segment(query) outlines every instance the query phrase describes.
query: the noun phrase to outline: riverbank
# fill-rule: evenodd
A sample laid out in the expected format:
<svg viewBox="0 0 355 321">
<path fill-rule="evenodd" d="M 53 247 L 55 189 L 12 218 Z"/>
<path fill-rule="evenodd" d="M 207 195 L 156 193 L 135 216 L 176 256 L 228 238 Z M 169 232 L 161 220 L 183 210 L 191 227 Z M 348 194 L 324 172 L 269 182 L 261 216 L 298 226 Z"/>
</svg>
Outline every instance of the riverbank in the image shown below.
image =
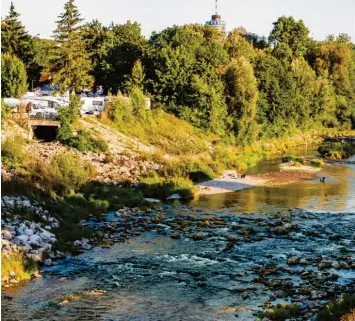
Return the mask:
<svg viewBox="0 0 355 321">
<path fill-rule="evenodd" d="M 279 186 L 293 183 L 302 180 L 315 178 L 315 173 L 319 170 L 304 170 L 301 167 L 300 169 L 289 171 L 274 172 L 255 175 L 248 175 L 244 178 L 239 177 L 242 176 L 235 171 L 225 171 L 223 175 L 219 178 L 201 183 L 197 184 L 199 191 L 199 195 L 209 195 L 233 192 L 255 187 L 260 186 Z"/>
</svg>

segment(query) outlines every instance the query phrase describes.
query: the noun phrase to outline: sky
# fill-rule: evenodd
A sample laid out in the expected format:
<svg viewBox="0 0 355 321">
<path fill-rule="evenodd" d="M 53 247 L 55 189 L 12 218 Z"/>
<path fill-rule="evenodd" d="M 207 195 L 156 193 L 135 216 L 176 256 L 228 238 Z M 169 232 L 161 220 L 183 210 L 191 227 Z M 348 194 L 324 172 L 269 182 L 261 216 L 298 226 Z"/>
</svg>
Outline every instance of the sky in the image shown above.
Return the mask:
<svg viewBox="0 0 355 321">
<path fill-rule="evenodd" d="M 315 39 L 322 40 L 328 35 L 333 34 L 346 33 L 352 37 L 353 42 L 355 42 L 355 0 L 225 0 L 219 0 L 219 13 L 227 24 L 227 30 L 231 30 L 236 27 L 243 26 L 247 31 L 256 33 L 262 36 L 268 36 L 273 27 L 272 23 L 279 17 L 283 15 L 291 15 L 297 19 L 303 19 L 310 30 L 310 36 Z M 182 25 L 188 23 L 204 23 L 210 19 L 215 10 L 214 0 L 75 0 L 85 21 L 96 19 L 106 25 L 112 22 L 120 24 L 129 20 L 141 23 L 143 34 L 148 38 L 152 31 L 160 31 L 167 27 L 174 25 Z M 63 12 L 65 0 L 13 0 L 16 9 L 21 15 L 21 21 L 33 36 L 38 35 L 42 38 L 49 38 L 55 27 L 55 22 L 59 14 Z M 7 16 L 11 0 L 1 0 L 1 17 Z"/>
</svg>

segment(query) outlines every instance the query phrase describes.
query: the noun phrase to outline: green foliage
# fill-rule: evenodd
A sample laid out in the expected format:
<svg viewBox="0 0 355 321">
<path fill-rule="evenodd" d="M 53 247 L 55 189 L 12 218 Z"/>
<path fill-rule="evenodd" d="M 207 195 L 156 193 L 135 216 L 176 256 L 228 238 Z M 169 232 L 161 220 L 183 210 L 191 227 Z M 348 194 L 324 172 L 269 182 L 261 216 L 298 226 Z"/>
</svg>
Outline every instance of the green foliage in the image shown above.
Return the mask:
<svg viewBox="0 0 355 321">
<path fill-rule="evenodd" d="M 38 268 L 36 263 L 26 257 L 24 253 L 20 252 L 14 252 L 6 256 L 2 251 L 1 256 L 1 275 L 2 279 L 10 278 L 10 273 L 15 271 L 15 276 L 14 278 L 18 281 L 29 280 L 31 277 L 31 273 L 35 272 Z"/>
<path fill-rule="evenodd" d="M 20 98 L 26 93 L 27 89 L 27 76 L 25 67 L 22 61 L 13 54 L 7 53 L 3 53 L 1 60 L 1 93 L 2 97 L 11 97 Z"/>
<path fill-rule="evenodd" d="M 132 69 L 132 72 L 130 77 L 127 81 L 125 86 L 127 91 L 130 92 L 134 90 L 136 88 L 143 90 L 144 86 L 144 79 L 145 77 L 143 68 L 142 64 L 140 60 L 137 60 L 134 65 Z"/>
<path fill-rule="evenodd" d="M 76 135 L 70 136 L 70 137 L 66 139 L 61 141 L 63 144 L 74 148 L 82 152 L 87 151 L 98 152 L 96 153 L 104 152 L 108 150 L 108 146 L 107 144 L 103 139 L 97 138 L 92 137 L 88 131 L 81 131 Z"/>
<path fill-rule="evenodd" d="M 132 111 L 134 115 L 141 119 L 146 119 L 146 99 L 142 91 L 139 87 L 134 87 L 131 89 L 130 100 L 132 107 Z"/>
<path fill-rule="evenodd" d="M 1 123 L 3 126 L 4 121 L 8 118 L 11 113 L 11 108 L 7 105 L 5 103 L 3 97 L 1 100 Z"/>
<path fill-rule="evenodd" d="M 115 184 L 107 184 L 105 183 L 93 181 L 89 183 L 82 186 L 81 191 L 85 198 L 91 200 L 90 206 L 94 206 L 100 208 L 105 208 L 115 210 L 125 207 L 125 206 L 129 207 L 144 206 L 148 204 L 144 200 L 142 192 L 132 190 L 131 188 L 120 187 Z"/>
<path fill-rule="evenodd" d="M 329 143 L 323 144 L 318 148 L 318 152 L 323 156 L 327 158 L 335 160 L 339 160 L 348 158 L 353 155 L 355 155 L 355 143 L 345 143 L 338 142 L 334 143 Z"/>
<path fill-rule="evenodd" d="M 72 93 L 83 91 L 84 89 L 91 88 L 94 82 L 93 77 L 89 73 L 92 68 L 88 53 L 86 51 L 85 44 L 83 39 L 81 23 L 83 19 L 81 18 L 77 8 L 73 0 L 69 0 L 65 5 L 65 12 L 59 16 L 59 21 L 57 21 L 57 28 L 54 32 L 54 38 L 58 45 L 56 47 L 55 57 L 50 66 L 50 73 L 53 74 L 53 84 L 59 85 L 62 92 L 68 90 Z"/>
<path fill-rule="evenodd" d="M 25 148 L 26 140 L 21 136 L 15 136 L 11 137 L 7 137 L 2 143 L 1 146 L 1 159 L 3 164 L 7 166 L 13 167 L 17 167 L 19 165 L 25 160 L 27 155 L 26 154 Z"/>
<path fill-rule="evenodd" d="M 233 60 L 226 73 L 226 89 L 228 109 L 228 113 L 233 122 L 233 128 L 235 132 L 238 143 L 242 145 L 249 145 L 256 140 L 258 133 L 258 129 L 254 121 L 257 107 L 258 93 L 257 82 L 253 72 L 253 66 L 243 57 Z"/>
<path fill-rule="evenodd" d="M 33 39 L 28 33 L 25 28 L 19 20 L 20 14 L 16 11 L 12 2 L 11 3 L 9 13 L 5 18 L 1 20 L 1 53 L 4 54 L 6 53 L 15 56 L 23 62 L 25 67 L 28 78 L 29 84 L 32 80 L 39 81 L 39 67 L 35 60 L 35 56 L 36 50 L 34 46 Z"/>
<path fill-rule="evenodd" d="M 312 160 L 311 161 L 311 165 L 315 166 L 316 167 L 321 167 L 325 165 L 323 164 L 325 164 L 323 160 L 319 159 L 314 159 Z"/>
<path fill-rule="evenodd" d="M 128 21 L 124 24 L 120 25 L 112 24 L 106 27 L 96 20 L 84 25 L 83 34 L 87 51 L 91 52 L 91 57 L 93 69 L 91 72 L 95 79 L 95 87 L 101 86 L 106 93 L 110 92 L 114 94 L 125 87 L 129 91 L 130 88 L 126 86 L 127 79 L 132 75 L 132 70 L 136 62 L 142 59 L 146 45 L 146 41 L 142 34 L 140 25 L 135 22 Z"/>
<path fill-rule="evenodd" d="M 81 109 L 80 101 L 80 97 L 75 95 L 71 95 L 70 98 L 71 103 L 69 107 L 63 107 L 59 108 L 59 119 L 61 123 L 61 125 L 58 130 L 57 135 L 57 139 L 63 143 L 64 143 L 69 140 L 73 137 L 72 123 L 76 121 L 79 115 L 80 107 Z"/>
<path fill-rule="evenodd" d="M 166 178 L 159 176 L 155 173 L 151 173 L 151 175 L 142 178 L 140 182 L 139 190 L 147 197 L 151 197 L 161 199 L 166 199 L 174 194 L 178 194 L 184 199 L 191 199 L 197 191 L 196 187 L 193 185 L 192 181 L 186 178 L 180 177 L 176 177 Z"/>
<path fill-rule="evenodd" d="M 330 302 L 330 303 L 326 305 L 318 315 L 317 318 L 318 321 L 338 321 L 344 315 L 350 312 L 351 309 L 355 308 L 355 294 L 349 294 L 345 295 L 342 295 L 340 299 L 337 301 Z"/>
<path fill-rule="evenodd" d="M 302 20 L 296 21 L 291 15 L 290 17 L 282 16 L 277 21 L 273 23 L 274 27 L 270 34 L 269 38 L 269 42 L 273 45 L 274 49 L 274 54 L 277 58 L 281 59 L 300 58 L 304 56 L 307 50 L 309 39 L 309 29 L 307 28 Z"/>
<path fill-rule="evenodd" d="M 26 165 L 25 170 L 21 173 L 32 184 L 38 183 L 47 194 L 55 194 L 63 196 L 73 193 L 95 176 L 95 168 L 91 163 L 82 161 L 79 157 L 68 154 L 59 154 L 54 157 L 49 164 L 40 162 L 35 160 Z"/>
<path fill-rule="evenodd" d="M 299 307 L 295 304 L 289 304 L 283 303 L 285 304 L 279 304 L 275 307 L 270 309 L 266 312 L 260 312 L 258 316 L 260 319 L 267 318 L 270 320 L 281 321 L 287 320 L 297 316 L 298 315 Z"/>
</svg>

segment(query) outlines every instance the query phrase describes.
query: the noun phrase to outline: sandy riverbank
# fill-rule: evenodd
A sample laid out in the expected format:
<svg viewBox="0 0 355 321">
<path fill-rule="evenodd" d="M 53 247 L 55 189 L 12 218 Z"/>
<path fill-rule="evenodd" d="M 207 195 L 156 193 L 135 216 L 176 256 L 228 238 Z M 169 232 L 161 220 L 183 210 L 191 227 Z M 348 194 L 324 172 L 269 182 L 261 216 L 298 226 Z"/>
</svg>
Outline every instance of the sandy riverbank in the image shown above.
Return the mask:
<svg viewBox="0 0 355 321">
<path fill-rule="evenodd" d="M 284 185 L 296 182 L 300 180 L 307 179 L 311 179 L 315 177 L 315 173 L 312 171 L 289 171 L 275 172 L 263 174 L 255 175 L 247 175 L 244 179 L 240 178 L 236 171 L 225 171 L 221 177 L 216 179 L 197 184 L 199 191 L 199 195 L 208 195 L 225 193 L 238 191 L 241 190 L 258 186 L 273 186 Z"/>
</svg>

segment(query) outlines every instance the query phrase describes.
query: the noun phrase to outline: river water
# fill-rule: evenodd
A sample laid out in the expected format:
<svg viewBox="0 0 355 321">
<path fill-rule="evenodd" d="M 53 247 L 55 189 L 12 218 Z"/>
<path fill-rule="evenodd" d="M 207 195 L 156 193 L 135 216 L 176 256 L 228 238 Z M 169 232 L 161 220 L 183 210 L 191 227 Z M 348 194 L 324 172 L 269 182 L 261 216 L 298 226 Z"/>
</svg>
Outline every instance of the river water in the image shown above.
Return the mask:
<svg viewBox="0 0 355 321">
<path fill-rule="evenodd" d="M 162 206 L 148 213 L 141 213 L 132 218 L 109 213 L 102 226 L 109 224 L 116 229 L 111 238 L 129 234 L 137 236 L 126 238 L 126 242 L 117 242 L 109 247 L 97 247 L 76 257 L 69 257 L 43 270 L 43 278 L 29 282 L 26 286 L 4 292 L 13 298 L 2 300 L 2 320 L 103 320 L 107 321 L 160 320 L 256 320 L 255 314 L 264 308 L 265 304 L 275 304 L 281 302 L 296 302 L 300 307 L 299 320 L 313 320 L 319 307 L 340 293 L 354 291 L 355 283 L 355 165 L 344 165 L 326 166 L 318 175 L 326 177 L 326 184 L 321 184 L 318 179 L 304 181 L 277 188 L 259 187 L 233 193 L 204 197 L 185 205 L 178 204 Z M 278 171 L 279 160 L 261 163 L 249 173 Z M 293 266 L 287 263 L 292 255 L 302 260 Z M 315 153 L 313 149 L 299 152 L 304 155 Z"/>
</svg>

